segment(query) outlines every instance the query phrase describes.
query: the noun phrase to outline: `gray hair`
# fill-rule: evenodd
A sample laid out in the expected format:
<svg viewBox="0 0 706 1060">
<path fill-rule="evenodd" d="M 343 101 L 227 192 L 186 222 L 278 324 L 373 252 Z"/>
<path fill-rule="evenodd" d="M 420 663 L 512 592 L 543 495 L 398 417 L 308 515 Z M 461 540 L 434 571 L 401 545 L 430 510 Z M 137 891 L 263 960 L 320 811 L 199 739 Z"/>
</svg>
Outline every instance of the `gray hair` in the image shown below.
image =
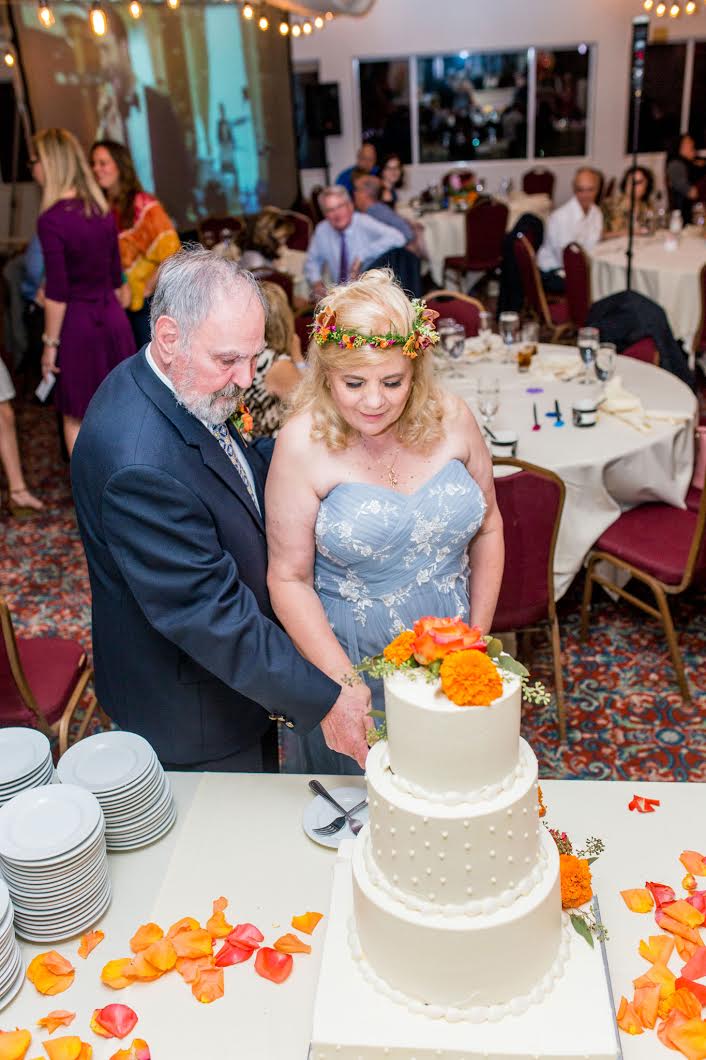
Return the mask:
<svg viewBox="0 0 706 1060">
<path fill-rule="evenodd" d="M 153 336 L 157 320 L 162 316 L 168 316 L 176 321 L 183 341 L 187 343 L 191 334 L 208 316 L 219 295 L 231 294 L 237 291 L 249 292 L 258 301 L 267 317 L 267 304 L 259 283 L 253 275 L 234 261 L 217 255 L 198 244 L 186 244 L 177 252 L 165 260 L 160 267 L 150 310 L 150 325 Z"/>
<path fill-rule="evenodd" d="M 329 198 L 337 198 L 348 203 L 352 203 L 351 197 L 347 189 L 341 185 L 330 185 L 325 188 L 319 193 L 318 200 L 319 208 L 325 213 L 325 201 Z"/>
</svg>

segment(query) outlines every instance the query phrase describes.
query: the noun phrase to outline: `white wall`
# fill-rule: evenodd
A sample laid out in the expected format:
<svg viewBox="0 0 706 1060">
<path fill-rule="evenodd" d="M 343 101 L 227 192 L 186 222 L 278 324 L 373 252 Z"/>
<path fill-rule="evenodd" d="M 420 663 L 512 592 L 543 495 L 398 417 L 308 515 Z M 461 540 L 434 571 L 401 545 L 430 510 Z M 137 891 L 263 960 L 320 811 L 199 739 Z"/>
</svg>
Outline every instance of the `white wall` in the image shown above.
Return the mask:
<svg viewBox="0 0 706 1060">
<path fill-rule="evenodd" d="M 360 135 L 357 93 L 353 80 L 354 58 L 399 57 L 411 54 L 452 53 L 464 48 L 471 50 L 522 49 L 532 45 L 549 47 L 587 43 L 595 45 L 589 159 L 608 176 L 621 173 L 628 162 L 624 153 L 627 123 L 632 18 L 642 13 L 640 0 L 377 0 L 371 12 L 362 18 L 341 17 L 310 37 L 292 41 L 293 61 L 317 61 L 321 81 L 338 81 L 340 89 L 342 136 L 328 138 L 328 155 L 332 177 L 353 162 Z M 706 9 L 700 2 L 698 14 L 676 20 L 652 18 L 652 28 L 669 34 L 669 40 L 706 39 Z M 472 169 L 487 180 L 489 191 L 496 190 L 502 176 L 517 178 L 529 167 L 526 160 L 474 162 Z M 447 163 L 406 166 L 407 192 L 412 195 L 435 181 L 450 167 Z M 555 159 L 545 162 L 557 175 L 556 198 L 560 201 L 569 196 L 571 178 L 578 162 L 574 159 Z M 324 179 L 320 171 L 306 171 L 301 175 L 304 189 Z M 661 181 L 662 166 L 659 156 L 642 156 L 643 161 L 654 166 L 656 175 Z"/>
</svg>

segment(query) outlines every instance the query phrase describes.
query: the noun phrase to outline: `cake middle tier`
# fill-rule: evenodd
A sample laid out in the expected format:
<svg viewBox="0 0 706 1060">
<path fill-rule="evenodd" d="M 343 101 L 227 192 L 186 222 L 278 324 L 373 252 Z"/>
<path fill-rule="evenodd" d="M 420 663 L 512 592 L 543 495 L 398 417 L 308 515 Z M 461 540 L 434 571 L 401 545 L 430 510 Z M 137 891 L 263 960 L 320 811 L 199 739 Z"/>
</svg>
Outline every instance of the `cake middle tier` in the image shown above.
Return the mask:
<svg viewBox="0 0 706 1060">
<path fill-rule="evenodd" d="M 386 742 L 377 743 L 370 751 L 366 765 L 370 821 L 369 841 L 366 858 L 369 874 L 379 888 L 410 909 L 486 914 L 512 903 L 519 895 L 530 893 L 545 869 L 538 814 L 537 759 L 528 744 L 522 739 L 517 767 L 502 783 L 476 790 L 473 802 L 423 798 L 411 792 L 409 784 L 390 770 Z"/>
</svg>

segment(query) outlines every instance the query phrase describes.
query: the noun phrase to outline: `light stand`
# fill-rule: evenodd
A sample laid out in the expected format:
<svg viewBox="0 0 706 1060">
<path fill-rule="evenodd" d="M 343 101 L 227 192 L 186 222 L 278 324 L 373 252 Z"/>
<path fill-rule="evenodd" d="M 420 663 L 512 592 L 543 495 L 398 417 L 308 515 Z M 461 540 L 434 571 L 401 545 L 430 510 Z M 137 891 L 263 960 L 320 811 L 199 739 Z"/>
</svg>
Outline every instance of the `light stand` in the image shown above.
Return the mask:
<svg viewBox="0 0 706 1060">
<path fill-rule="evenodd" d="M 638 162 L 639 128 L 645 64 L 646 50 L 649 32 L 649 20 L 645 15 L 633 19 L 631 86 L 633 109 L 632 150 L 632 173 L 628 225 L 628 241 L 626 254 L 627 262 L 626 289 L 631 290 L 633 254 L 636 189 L 635 171 Z"/>
</svg>

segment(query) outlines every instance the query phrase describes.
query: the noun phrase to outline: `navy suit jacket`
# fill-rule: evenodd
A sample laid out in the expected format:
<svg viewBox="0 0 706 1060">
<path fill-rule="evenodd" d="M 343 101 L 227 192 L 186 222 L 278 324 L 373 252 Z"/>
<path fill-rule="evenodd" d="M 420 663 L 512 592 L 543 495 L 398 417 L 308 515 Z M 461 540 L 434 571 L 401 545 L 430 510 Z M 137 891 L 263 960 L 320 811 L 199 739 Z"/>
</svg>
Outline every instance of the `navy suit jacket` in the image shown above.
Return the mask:
<svg viewBox="0 0 706 1060">
<path fill-rule="evenodd" d="M 78 520 L 89 568 L 93 601 L 93 646 L 97 696 L 102 705 L 122 728 L 140 733 L 150 741 L 163 761 L 186 764 L 220 758 L 255 745 L 270 724 L 270 714 L 279 715 L 301 734 L 315 727 L 337 699 L 341 688 L 303 658 L 275 620 L 266 586 L 267 554 L 264 523 L 238 473 L 219 444 L 202 423 L 183 408 L 150 367 L 143 350 L 114 369 L 95 394 L 85 416 L 71 462 L 72 482 Z M 261 510 L 267 462 L 256 446 L 244 450 L 254 474 Z"/>
</svg>

